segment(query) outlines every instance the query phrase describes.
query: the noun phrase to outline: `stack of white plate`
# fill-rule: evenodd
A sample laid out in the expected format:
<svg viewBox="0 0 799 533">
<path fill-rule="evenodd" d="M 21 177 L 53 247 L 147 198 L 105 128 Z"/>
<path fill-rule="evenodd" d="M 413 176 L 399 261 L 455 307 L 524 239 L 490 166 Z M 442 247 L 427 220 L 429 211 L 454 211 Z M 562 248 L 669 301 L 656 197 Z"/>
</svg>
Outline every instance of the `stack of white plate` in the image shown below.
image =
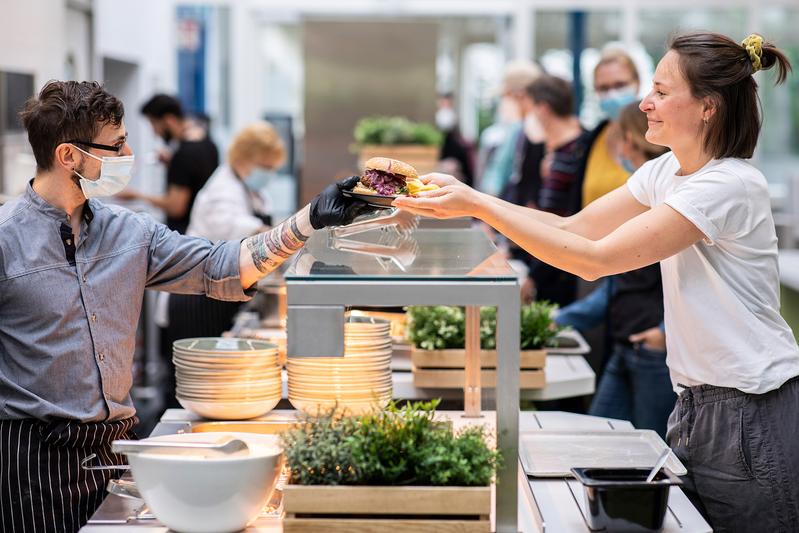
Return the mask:
<svg viewBox="0 0 799 533">
<path fill-rule="evenodd" d="M 329 410 L 334 407 L 358 414 L 383 408 L 392 398 L 392 379 L 390 367 L 392 352 L 392 342 L 389 321 L 370 317 L 353 317 L 346 319 L 344 335 L 344 357 L 288 357 L 287 363 L 289 400 L 295 408 L 312 413 Z"/>
<path fill-rule="evenodd" d="M 264 414 L 275 408 L 281 397 L 281 367 L 278 362 L 278 347 L 274 344 L 256 340 L 233 338 L 195 338 L 178 340 L 173 343 L 173 359 L 176 369 L 176 397 L 183 407 L 209 419 L 243 419 L 256 417 Z"/>
</svg>

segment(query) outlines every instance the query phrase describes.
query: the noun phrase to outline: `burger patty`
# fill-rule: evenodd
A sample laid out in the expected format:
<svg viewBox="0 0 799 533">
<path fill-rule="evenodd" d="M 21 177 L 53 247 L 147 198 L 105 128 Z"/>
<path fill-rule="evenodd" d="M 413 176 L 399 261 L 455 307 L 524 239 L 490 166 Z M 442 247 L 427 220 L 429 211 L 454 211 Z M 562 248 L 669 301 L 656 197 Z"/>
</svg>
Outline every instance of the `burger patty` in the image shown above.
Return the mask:
<svg viewBox="0 0 799 533">
<path fill-rule="evenodd" d="M 395 174 L 374 169 L 367 169 L 362 176 L 361 181 L 365 186 L 375 190 L 381 195 L 389 196 L 393 196 L 406 190 L 405 178 Z"/>
</svg>

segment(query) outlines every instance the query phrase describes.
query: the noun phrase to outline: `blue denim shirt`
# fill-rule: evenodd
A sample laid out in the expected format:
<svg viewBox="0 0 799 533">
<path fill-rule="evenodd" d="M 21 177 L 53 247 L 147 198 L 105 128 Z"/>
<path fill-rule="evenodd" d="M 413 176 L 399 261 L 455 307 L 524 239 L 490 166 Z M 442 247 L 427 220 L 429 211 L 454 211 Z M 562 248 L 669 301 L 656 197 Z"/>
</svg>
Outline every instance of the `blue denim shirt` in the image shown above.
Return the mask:
<svg viewBox="0 0 799 533">
<path fill-rule="evenodd" d="M 205 294 L 216 299 L 240 301 L 250 298 L 242 289 L 239 277 L 240 241 L 213 243 L 205 239 L 180 235 L 147 216 L 91 199 L 85 204 L 79 242 L 74 243 L 65 212 L 45 202 L 29 185 L 24 195 L 0 207 L 0 419 L 33 418 L 43 420 L 66 418 L 85 422 L 126 419 L 135 413 L 130 394 L 135 337 L 145 288 L 185 294 Z"/>
</svg>

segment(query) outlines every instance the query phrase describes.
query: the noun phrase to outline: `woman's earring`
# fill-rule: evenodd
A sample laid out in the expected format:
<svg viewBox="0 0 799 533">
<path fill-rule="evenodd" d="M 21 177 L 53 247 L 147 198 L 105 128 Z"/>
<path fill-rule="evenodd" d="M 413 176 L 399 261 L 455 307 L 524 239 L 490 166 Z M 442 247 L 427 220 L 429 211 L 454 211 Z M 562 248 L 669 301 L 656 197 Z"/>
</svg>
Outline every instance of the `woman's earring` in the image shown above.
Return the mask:
<svg viewBox="0 0 799 533">
<path fill-rule="evenodd" d="M 703 117 L 703 121 L 706 126 L 708 123 L 708 117 Z"/>
</svg>

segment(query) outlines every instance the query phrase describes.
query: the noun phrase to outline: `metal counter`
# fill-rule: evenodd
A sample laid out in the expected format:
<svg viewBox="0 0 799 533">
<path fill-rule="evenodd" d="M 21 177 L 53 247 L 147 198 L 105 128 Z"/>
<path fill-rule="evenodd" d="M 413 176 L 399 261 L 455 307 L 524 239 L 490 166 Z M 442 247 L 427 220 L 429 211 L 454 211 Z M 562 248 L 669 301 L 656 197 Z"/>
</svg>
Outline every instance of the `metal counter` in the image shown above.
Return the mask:
<svg viewBox="0 0 799 533">
<path fill-rule="evenodd" d="M 308 241 L 285 276 L 288 302 L 288 355 L 305 357 L 343 355 L 344 312 L 347 306 L 376 307 L 418 305 L 491 306 L 497 307 L 497 382 L 504 385 L 496 396 L 497 444 L 505 457 L 518 457 L 519 354 L 520 292 L 516 274 L 480 229 L 436 229 L 418 228 L 407 231 L 378 228 L 341 240 L 330 230 L 318 231 Z M 517 532 L 517 491 L 513 483 L 503 482 L 517 478 L 517 461 L 507 461 L 498 473 L 496 501 L 497 532 Z"/>
<path fill-rule="evenodd" d="M 518 530 L 527 533 L 574 533 L 589 532 L 582 515 L 581 488 L 577 482 L 569 479 L 529 479 L 519 467 L 516 488 L 519 502 L 517 510 Z M 86 533 L 165 533 L 169 531 L 153 518 L 136 518 L 137 510 L 143 506 L 142 502 L 109 495 L 81 532 Z M 629 422 L 561 412 L 534 412 L 524 411 L 519 414 L 520 434 L 546 429 L 563 429 L 591 431 L 604 430 L 610 431 L 634 429 Z M 663 532 L 668 533 L 711 533 L 711 529 L 680 489 L 673 486 L 670 493 L 669 506 Z M 187 411 L 179 409 L 169 409 L 154 430 L 153 435 L 168 434 L 202 428 L 207 422 Z M 257 520 L 246 532 L 279 533 L 283 530 L 280 521 L 274 518 Z M 295 412 L 291 411 L 274 411 L 261 419 L 243 422 L 246 424 L 257 424 L 261 421 L 279 424 L 292 420 Z M 464 420 L 459 412 L 442 411 L 440 415 L 453 419 L 453 424 L 470 423 L 474 420 Z M 491 413 L 486 413 L 486 418 L 478 422 L 491 426 Z"/>
</svg>

